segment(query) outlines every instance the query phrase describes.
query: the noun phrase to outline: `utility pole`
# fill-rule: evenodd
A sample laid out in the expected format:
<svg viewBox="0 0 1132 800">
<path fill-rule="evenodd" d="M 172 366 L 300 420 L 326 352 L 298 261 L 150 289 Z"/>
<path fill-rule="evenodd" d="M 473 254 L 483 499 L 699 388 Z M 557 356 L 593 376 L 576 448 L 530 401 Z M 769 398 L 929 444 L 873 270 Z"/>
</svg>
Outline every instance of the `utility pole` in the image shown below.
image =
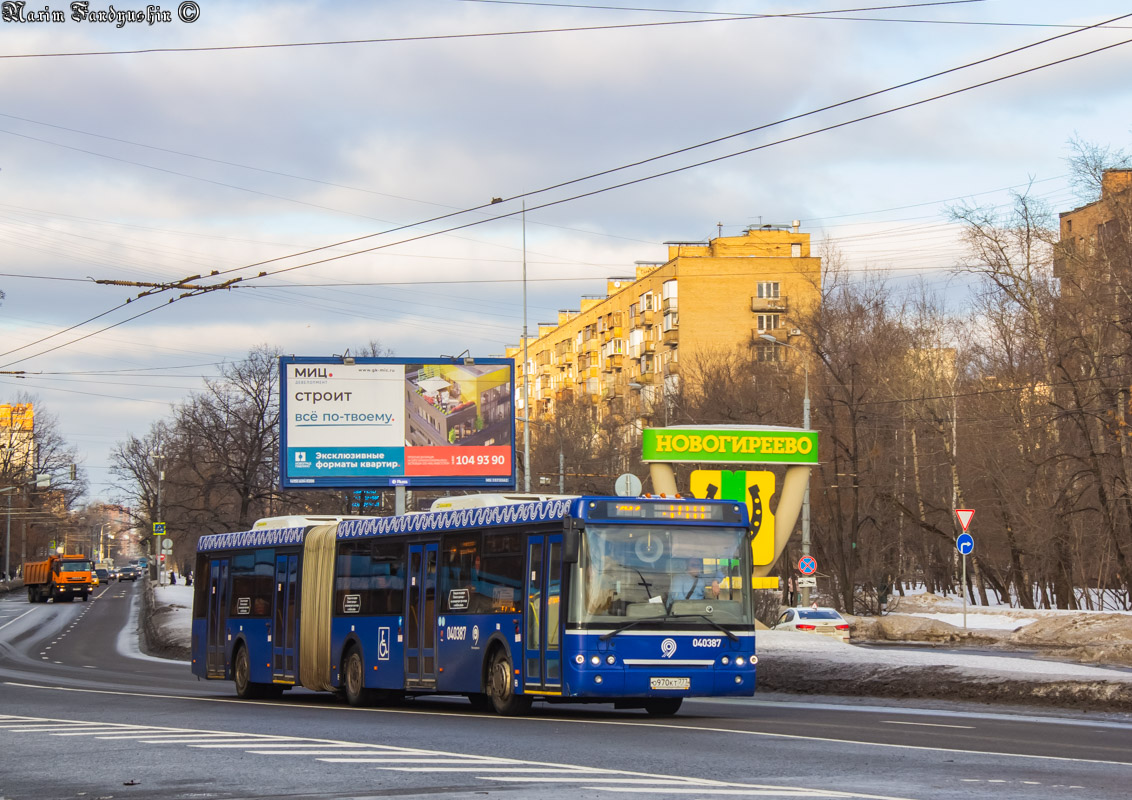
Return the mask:
<svg viewBox="0 0 1132 800">
<path fill-rule="evenodd" d="M 523 307 L 523 329 L 522 333 L 523 343 L 523 397 L 524 415 L 527 419 L 524 423 L 524 492 L 530 493 L 530 421 L 532 417 L 529 401 L 529 380 L 527 300 L 527 270 L 525 220 L 525 199 L 522 205 L 522 285 Z"/>
</svg>

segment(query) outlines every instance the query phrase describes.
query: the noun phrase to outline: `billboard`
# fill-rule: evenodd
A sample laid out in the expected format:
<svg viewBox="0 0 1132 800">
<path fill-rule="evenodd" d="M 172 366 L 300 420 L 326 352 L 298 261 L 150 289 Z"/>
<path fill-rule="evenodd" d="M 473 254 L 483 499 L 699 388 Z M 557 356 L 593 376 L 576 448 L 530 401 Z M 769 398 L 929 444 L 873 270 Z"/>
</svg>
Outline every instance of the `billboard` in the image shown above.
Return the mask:
<svg viewBox="0 0 1132 800">
<path fill-rule="evenodd" d="M 690 426 L 673 426 L 665 428 L 647 428 L 642 431 L 642 461 L 649 462 L 696 463 L 701 462 L 774 464 L 818 464 L 818 435 L 817 431 L 778 427 L 720 426 L 705 428 Z"/>
<path fill-rule="evenodd" d="M 476 487 L 513 488 L 515 455 L 514 360 L 501 358 L 432 359 L 280 357 L 280 482 L 282 488 L 367 488 L 397 486 Z"/>
</svg>

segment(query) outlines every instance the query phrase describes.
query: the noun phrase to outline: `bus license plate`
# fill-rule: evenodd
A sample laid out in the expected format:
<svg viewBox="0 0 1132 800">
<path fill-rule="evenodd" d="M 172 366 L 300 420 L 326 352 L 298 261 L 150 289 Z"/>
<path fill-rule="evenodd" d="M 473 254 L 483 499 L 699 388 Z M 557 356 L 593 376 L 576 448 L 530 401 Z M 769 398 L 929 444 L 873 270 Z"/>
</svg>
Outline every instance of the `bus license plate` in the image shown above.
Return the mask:
<svg viewBox="0 0 1132 800">
<path fill-rule="evenodd" d="M 686 690 L 690 689 L 690 678 L 684 677 L 650 677 L 650 688 L 654 690 Z"/>
</svg>

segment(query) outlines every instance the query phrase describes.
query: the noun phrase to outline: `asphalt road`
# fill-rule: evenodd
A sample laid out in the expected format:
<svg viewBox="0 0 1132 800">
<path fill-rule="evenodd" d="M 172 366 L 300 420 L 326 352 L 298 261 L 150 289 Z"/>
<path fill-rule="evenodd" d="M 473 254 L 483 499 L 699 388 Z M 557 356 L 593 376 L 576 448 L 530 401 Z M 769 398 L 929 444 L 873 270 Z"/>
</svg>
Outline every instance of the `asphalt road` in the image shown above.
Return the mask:
<svg viewBox="0 0 1132 800">
<path fill-rule="evenodd" d="M 131 617 L 141 587 L 126 583 L 101 587 L 89 603 L 30 605 L 22 595 L 0 596 L 0 798 L 11 800 L 65 798 L 335 798 L 473 796 L 512 798 L 709 798 L 713 797 L 988 798 L 1127 798 L 1132 777 L 1132 723 L 1103 715 L 991 713 L 984 707 L 923 708 L 911 701 L 884 706 L 806 702 L 774 696 L 742 701 L 688 701 L 677 717 L 659 721 L 636 711 L 615 711 L 601 707 L 549 706 L 522 720 L 475 713 L 464 700 L 427 699 L 388 709 L 353 709 L 329 696 L 295 691 L 280 701 L 240 702 L 229 683 L 196 681 L 185 663 L 146 658 L 137 653 Z"/>
</svg>

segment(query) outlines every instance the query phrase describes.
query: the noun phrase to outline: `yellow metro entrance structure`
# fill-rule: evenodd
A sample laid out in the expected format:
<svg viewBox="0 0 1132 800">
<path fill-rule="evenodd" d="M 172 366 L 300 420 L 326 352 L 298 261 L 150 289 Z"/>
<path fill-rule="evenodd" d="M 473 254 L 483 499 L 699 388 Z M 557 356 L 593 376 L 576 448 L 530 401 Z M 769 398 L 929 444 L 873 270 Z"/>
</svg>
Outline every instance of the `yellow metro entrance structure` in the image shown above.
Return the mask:
<svg viewBox="0 0 1132 800">
<path fill-rule="evenodd" d="M 679 493 L 672 463 L 758 464 L 787 466 L 776 509 L 770 512 L 769 503 L 775 491 L 775 475 L 768 471 L 697 470 L 692 473 L 689 490 L 693 497 L 704 499 L 726 499 L 746 502 L 754 535 L 752 544 L 754 588 L 777 588 L 777 579 L 767 577 L 789 539 L 801 508 L 812 467 L 818 460 L 818 435 L 816 431 L 778 426 L 674 426 L 662 428 L 645 428 L 642 433 L 642 460 L 650 465 L 650 474 L 655 493 L 674 495 Z"/>
</svg>

